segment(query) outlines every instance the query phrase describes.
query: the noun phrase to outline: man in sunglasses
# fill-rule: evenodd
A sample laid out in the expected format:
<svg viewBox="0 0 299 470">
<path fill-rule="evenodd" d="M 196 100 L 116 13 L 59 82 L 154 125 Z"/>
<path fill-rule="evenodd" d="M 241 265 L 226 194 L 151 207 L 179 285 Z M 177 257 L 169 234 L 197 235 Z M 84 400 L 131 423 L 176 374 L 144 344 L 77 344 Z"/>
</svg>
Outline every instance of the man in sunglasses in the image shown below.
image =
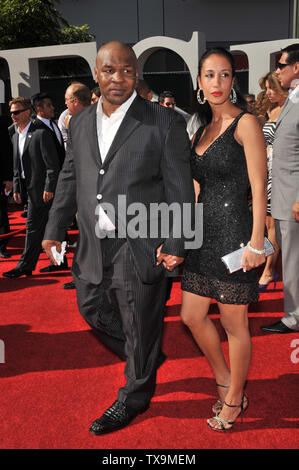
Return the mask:
<svg viewBox="0 0 299 470">
<path fill-rule="evenodd" d="M 289 88 L 290 92 L 277 120 L 273 150 L 272 186 L 271 205 L 271 213 L 275 220 L 276 237 L 282 251 L 282 266 L 284 297 L 284 309 L 286 313 L 281 320 L 271 325 L 261 327 L 264 331 L 272 333 L 293 333 L 299 330 L 299 209 L 299 88 L 299 42 L 282 49 L 282 54 L 279 60 L 276 71 L 279 81 L 283 87 Z"/>
<path fill-rule="evenodd" d="M 175 98 L 172 92 L 168 91 L 164 91 L 159 95 L 159 99 L 158 100 L 160 105 L 166 107 L 173 109 L 175 108 L 176 104 Z"/>
<path fill-rule="evenodd" d="M 41 251 L 41 243 L 48 218 L 48 214 L 54 194 L 60 167 L 59 156 L 50 130 L 39 127 L 31 121 L 32 108 L 30 100 L 20 97 L 11 100 L 9 104 L 12 120 L 16 127 L 16 131 L 12 137 L 14 166 L 13 189 L 13 197 L 18 204 L 22 204 L 22 194 L 28 193 L 28 211 L 26 225 L 26 235 L 24 251 L 16 267 L 8 272 L 3 273 L 3 277 L 16 278 L 26 275 L 30 275 L 35 268 Z"/>
</svg>

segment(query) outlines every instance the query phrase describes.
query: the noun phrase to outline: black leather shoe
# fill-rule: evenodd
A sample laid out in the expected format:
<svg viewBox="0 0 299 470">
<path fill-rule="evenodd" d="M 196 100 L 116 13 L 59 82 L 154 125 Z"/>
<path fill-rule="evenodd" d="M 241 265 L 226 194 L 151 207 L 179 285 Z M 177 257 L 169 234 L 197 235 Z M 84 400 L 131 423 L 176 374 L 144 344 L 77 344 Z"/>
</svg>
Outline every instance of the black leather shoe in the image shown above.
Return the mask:
<svg viewBox="0 0 299 470">
<path fill-rule="evenodd" d="M 108 408 L 101 417 L 95 420 L 91 425 L 89 430 L 93 434 L 97 435 L 101 435 L 116 431 L 125 427 L 139 414 L 141 414 L 147 410 L 148 406 L 140 410 L 133 410 L 129 408 L 125 403 L 116 400 L 111 407 Z"/>
<path fill-rule="evenodd" d="M 61 265 L 57 265 L 51 264 L 48 266 L 39 270 L 40 273 L 46 273 L 60 271 L 64 271 L 69 270 L 69 268 L 67 262 L 68 261 L 64 261 Z"/>
<path fill-rule="evenodd" d="M 71 281 L 62 285 L 63 289 L 75 289 L 75 285 L 74 281 Z"/>
<path fill-rule="evenodd" d="M 0 249 L 0 258 L 10 258 L 11 256 L 5 247 L 1 248 Z"/>
<path fill-rule="evenodd" d="M 11 278 L 16 278 L 20 277 L 24 275 L 29 276 L 32 274 L 32 271 L 30 270 L 21 269 L 16 267 L 16 268 L 13 269 L 7 272 L 4 272 L 3 275 L 4 277 Z"/>
<path fill-rule="evenodd" d="M 296 331 L 287 327 L 283 322 L 279 321 L 275 323 L 274 324 L 265 326 L 261 326 L 261 329 L 266 332 L 275 333 L 293 333 Z"/>
<path fill-rule="evenodd" d="M 166 361 L 167 357 L 163 351 L 161 350 L 157 360 L 157 369 L 159 369 L 165 361 Z"/>
</svg>

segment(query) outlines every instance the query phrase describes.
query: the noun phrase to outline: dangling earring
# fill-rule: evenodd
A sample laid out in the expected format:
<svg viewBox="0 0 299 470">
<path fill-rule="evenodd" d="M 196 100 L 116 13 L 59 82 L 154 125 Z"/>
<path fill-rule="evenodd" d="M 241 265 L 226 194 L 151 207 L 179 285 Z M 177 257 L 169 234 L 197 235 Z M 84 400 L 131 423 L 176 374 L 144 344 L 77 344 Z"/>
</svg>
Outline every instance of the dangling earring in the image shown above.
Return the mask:
<svg viewBox="0 0 299 470">
<path fill-rule="evenodd" d="M 231 90 L 230 96 L 230 100 L 232 104 L 235 104 L 237 101 L 237 95 L 235 90 L 234 89 L 233 87 Z"/>
<path fill-rule="evenodd" d="M 199 88 L 197 93 L 197 97 L 198 103 L 202 105 L 206 102 L 206 98 L 203 94 L 202 92 L 203 98 L 202 100 L 201 93 L 202 90 Z"/>
</svg>

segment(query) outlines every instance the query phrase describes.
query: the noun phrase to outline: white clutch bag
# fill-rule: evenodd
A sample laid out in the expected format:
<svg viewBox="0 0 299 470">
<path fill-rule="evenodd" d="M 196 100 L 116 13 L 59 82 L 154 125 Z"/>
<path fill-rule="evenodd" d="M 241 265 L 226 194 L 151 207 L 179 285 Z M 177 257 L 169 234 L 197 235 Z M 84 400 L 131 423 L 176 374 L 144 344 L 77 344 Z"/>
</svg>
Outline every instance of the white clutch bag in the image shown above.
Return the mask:
<svg viewBox="0 0 299 470">
<path fill-rule="evenodd" d="M 222 257 L 221 258 L 221 259 L 226 266 L 230 274 L 239 270 L 243 268 L 241 263 L 242 259 L 242 256 L 245 250 L 246 246 L 243 247 L 228 254 Z M 274 253 L 274 248 L 270 241 L 265 237 L 264 239 L 264 243 L 265 255 L 266 257 Z"/>
</svg>

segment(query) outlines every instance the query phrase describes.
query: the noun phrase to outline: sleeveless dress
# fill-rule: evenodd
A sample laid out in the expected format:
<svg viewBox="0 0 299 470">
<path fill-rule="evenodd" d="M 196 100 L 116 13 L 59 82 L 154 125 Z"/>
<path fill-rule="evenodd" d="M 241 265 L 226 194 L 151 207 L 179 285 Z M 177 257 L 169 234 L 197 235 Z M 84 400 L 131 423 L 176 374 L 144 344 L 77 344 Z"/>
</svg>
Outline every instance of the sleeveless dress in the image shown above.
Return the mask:
<svg viewBox="0 0 299 470">
<path fill-rule="evenodd" d="M 272 176 L 272 161 L 273 149 L 272 144 L 273 144 L 276 126 L 276 121 L 266 122 L 263 127 L 263 131 L 265 139 L 265 143 L 267 148 L 267 215 L 271 215 L 271 198 Z"/>
<path fill-rule="evenodd" d="M 203 155 L 199 155 L 194 151 L 204 129 L 203 125 L 198 129 L 191 152 L 191 162 L 192 176 L 200 185 L 200 191 L 198 202 L 203 203 L 203 243 L 200 248 L 189 250 L 186 257 L 182 279 L 182 290 L 194 293 L 199 295 L 216 299 L 219 303 L 232 304 L 246 304 L 257 301 L 259 296 L 257 269 L 252 270 L 245 273 L 241 270 L 230 275 L 221 259 L 221 257 L 246 245 L 251 236 L 252 226 L 252 214 L 248 205 L 248 192 L 250 187 L 247 170 L 246 160 L 243 148 L 233 137 L 239 120 L 245 113 L 241 112 L 228 127 L 206 150 Z"/>
</svg>

